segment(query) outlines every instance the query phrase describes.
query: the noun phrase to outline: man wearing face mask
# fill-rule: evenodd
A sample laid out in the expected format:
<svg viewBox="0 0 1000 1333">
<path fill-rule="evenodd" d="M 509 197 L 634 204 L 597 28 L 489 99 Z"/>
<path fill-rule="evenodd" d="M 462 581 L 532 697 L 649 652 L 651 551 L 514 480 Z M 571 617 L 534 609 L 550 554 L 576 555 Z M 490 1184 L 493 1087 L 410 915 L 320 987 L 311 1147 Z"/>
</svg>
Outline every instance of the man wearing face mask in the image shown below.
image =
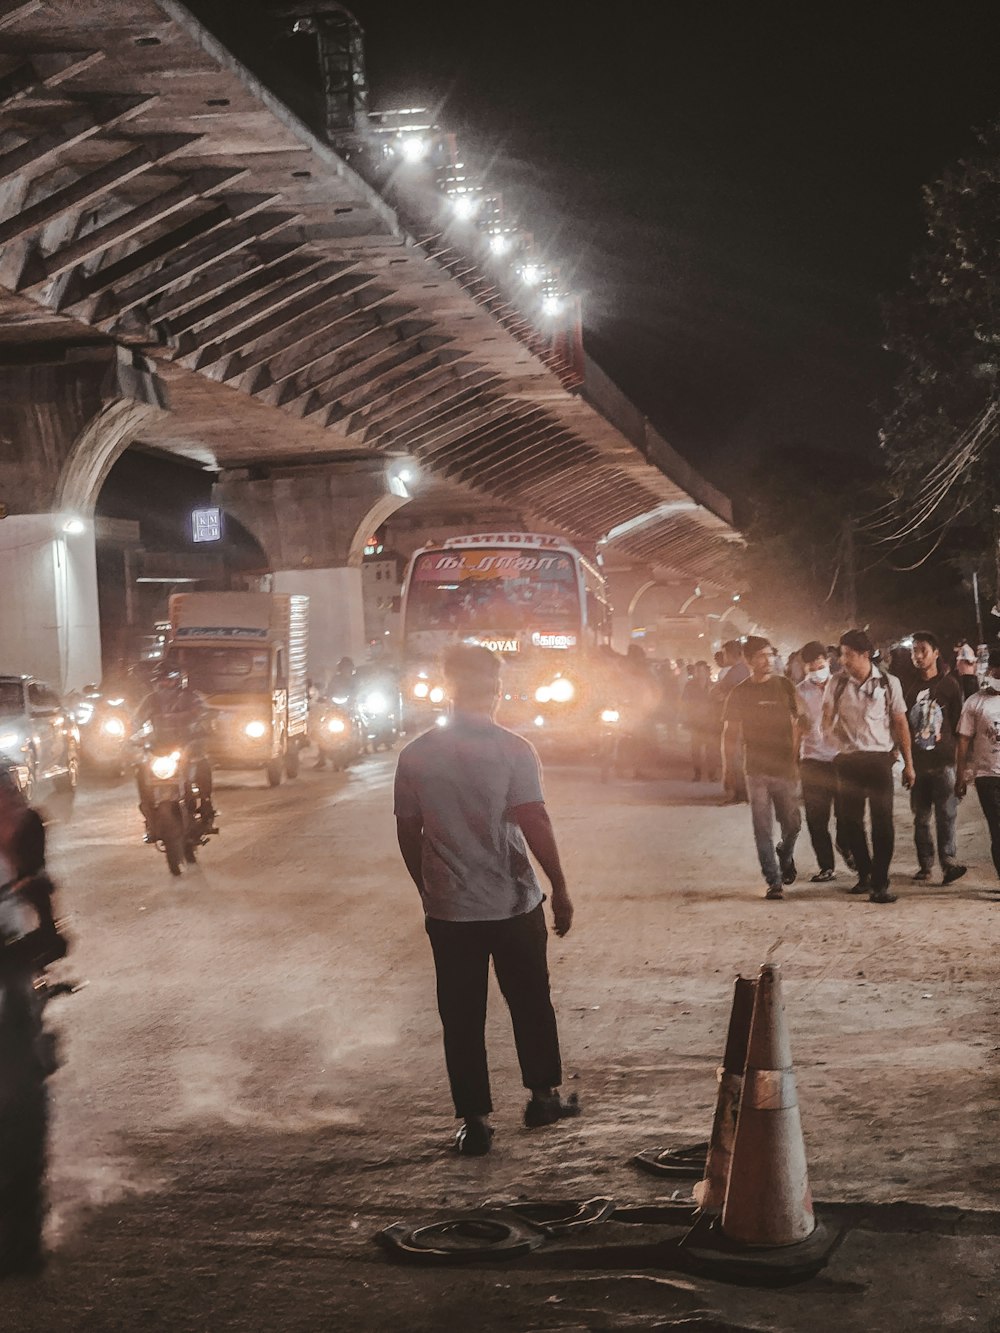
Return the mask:
<svg viewBox="0 0 1000 1333">
<path fill-rule="evenodd" d="M 797 689 L 806 727 L 801 741 L 800 758 L 801 787 L 808 831 L 818 865 L 818 872 L 811 877 L 811 883 L 827 883 L 835 878 L 834 844 L 829 829 L 832 812 L 836 821 L 836 845 L 849 868 L 853 870 L 853 859 L 842 843 L 836 802 L 837 780 L 834 763 L 838 750 L 836 743 L 824 732 L 822 723 L 824 692 L 831 675 L 827 651 L 819 641 L 809 641 L 798 654 L 805 673 Z"/>
<path fill-rule="evenodd" d="M 963 707 L 958 726 L 956 795 L 961 798 L 965 796 L 970 769 L 990 833 L 992 859 L 1000 879 L 1000 649 L 992 649 L 989 655 L 987 676 L 980 690 L 968 698 Z"/>
</svg>

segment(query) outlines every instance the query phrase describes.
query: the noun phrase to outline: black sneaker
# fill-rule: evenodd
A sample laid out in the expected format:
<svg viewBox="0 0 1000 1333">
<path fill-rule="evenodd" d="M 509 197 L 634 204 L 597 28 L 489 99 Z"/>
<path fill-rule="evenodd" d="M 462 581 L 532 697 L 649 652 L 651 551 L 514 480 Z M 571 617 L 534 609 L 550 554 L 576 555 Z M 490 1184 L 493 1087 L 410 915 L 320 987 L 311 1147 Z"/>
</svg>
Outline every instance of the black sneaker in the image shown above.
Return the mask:
<svg viewBox="0 0 1000 1333">
<path fill-rule="evenodd" d="M 959 879 L 967 873 L 967 866 L 955 864 L 947 867 L 943 872 L 943 885 L 950 885 Z"/>
<path fill-rule="evenodd" d="M 769 886 L 765 894 L 765 899 L 773 901 L 784 901 L 783 887 L 780 884 L 775 886 Z"/>
<path fill-rule="evenodd" d="M 818 884 L 819 883 L 827 883 L 833 881 L 835 877 L 835 872 L 831 869 L 823 869 L 810 877 L 810 883 Z"/>
<path fill-rule="evenodd" d="M 887 886 L 873 891 L 869 894 L 868 902 L 880 904 L 890 904 L 897 901 L 897 896 L 889 892 Z"/>
<path fill-rule="evenodd" d="M 860 877 L 856 884 L 850 887 L 848 892 L 853 895 L 869 894 L 872 890 L 872 886 L 869 880 Z"/>
<path fill-rule="evenodd" d="M 932 877 L 932 871 L 928 868 L 921 868 L 911 876 L 912 881 L 916 883 L 925 883 L 930 881 Z M 945 882 L 948 882 L 946 878 Z"/>
<path fill-rule="evenodd" d="M 557 1092 L 550 1096 L 542 1097 L 532 1097 L 526 1105 L 524 1113 L 524 1123 L 526 1127 L 532 1128 L 550 1125 L 561 1119 L 579 1116 L 581 1112 L 576 1093 L 564 1100 Z"/>
<path fill-rule="evenodd" d="M 464 1123 L 456 1135 L 455 1145 L 458 1153 L 465 1156 L 484 1156 L 490 1151 L 494 1134 L 494 1128 L 481 1120 L 469 1120 Z"/>
<path fill-rule="evenodd" d="M 789 885 L 794 884 L 797 878 L 797 870 L 795 864 L 794 859 L 790 859 L 782 863 L 782 881 L 784 885 Z"/>
</svg>

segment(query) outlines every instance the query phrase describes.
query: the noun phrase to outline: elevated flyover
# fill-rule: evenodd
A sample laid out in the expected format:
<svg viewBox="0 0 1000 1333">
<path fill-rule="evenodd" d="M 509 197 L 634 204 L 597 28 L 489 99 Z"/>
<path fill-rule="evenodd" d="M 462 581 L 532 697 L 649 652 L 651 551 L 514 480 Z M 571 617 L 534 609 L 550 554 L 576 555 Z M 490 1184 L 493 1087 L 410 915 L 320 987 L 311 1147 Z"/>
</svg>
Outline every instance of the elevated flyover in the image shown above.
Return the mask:
<svg viewBox="0 0 1000 1333">
<path fill-rule="evenodd" d="M 609 563 L 724 587 L 734 532 L 729 501 L 697 475 L 589 361 L 574 383 L 524 326 L 503 312 L 476 253 L 466 258 L 442 236 L 414 235 L 387 195 L 306 126 L 177 0 L 0 0 L 0 506 L 0 549 L 15 603 L 7 622 L 5 665 L 37 670 L 70 687 L 99 673 L 92 514 L 99 488 L 119 453 L 135 442 L 188 457 L 219 471 L 218 497 L 263 542 L 279 585 L 316 595 L 317 652 L 356 644 L 361 622 L 360 553 L 364 535 L 409 498 L 399 476 L 402 465 L 534 524 L 601 546 Z"/>
</svg>

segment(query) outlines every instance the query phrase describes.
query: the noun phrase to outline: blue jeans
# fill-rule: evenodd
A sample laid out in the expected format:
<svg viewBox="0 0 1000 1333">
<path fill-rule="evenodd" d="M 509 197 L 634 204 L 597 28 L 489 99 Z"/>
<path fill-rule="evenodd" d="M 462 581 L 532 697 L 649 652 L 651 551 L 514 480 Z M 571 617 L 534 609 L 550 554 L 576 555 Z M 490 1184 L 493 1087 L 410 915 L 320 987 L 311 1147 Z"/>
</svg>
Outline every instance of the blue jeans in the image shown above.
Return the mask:
<svg viewBox="0 0 1000 1333">
<path fill-rule="evenodd" d="M 921 870 L 930 871 L 935 860 L 935 843 L 932 828 L 932 817 L 936 827 L 937 851 L 942 869 L 947 869 L 956 862 L 956 846 L 955 835 L 958 801 L 955 795 L 956 770 L 953 765 L 938 769 L 917 773 L 910 800 L 914 821 L 914 836 L 917 855 Z"/>
<path fill-rule="evenodd" d="M 792 860 L 796 841 L 801 827 L 801 813 L 799 807 L 796 784 L 794 780 L 763 775 L 746 775 L 750 803 L 754 836 L 762 873 L 769 888 L 780 887 L 783 867 Z M 781 841 L 776 849 L 773 838 L 775 816 L 781 831 Z"/>
</svg>

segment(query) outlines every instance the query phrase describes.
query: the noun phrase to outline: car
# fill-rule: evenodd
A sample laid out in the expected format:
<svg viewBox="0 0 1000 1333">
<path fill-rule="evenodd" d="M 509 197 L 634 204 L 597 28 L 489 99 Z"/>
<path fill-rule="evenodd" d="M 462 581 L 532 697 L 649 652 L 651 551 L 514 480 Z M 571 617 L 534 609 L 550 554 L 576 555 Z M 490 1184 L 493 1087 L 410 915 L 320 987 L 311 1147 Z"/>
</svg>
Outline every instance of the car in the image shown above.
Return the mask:
<svg viewBox="0 0 1000 1333">
<path fill-rule="evenodd" d="M 27 800 L 32 801 L 44 784 L 51 784 L 56 790 L 72 792 L 77 787 L 79 732 L 71 712 L 51 686 L 31 675 L 0 675 L 0 754 L 12 761 L 16 768 L 20 785 Z"/>
</svg>

